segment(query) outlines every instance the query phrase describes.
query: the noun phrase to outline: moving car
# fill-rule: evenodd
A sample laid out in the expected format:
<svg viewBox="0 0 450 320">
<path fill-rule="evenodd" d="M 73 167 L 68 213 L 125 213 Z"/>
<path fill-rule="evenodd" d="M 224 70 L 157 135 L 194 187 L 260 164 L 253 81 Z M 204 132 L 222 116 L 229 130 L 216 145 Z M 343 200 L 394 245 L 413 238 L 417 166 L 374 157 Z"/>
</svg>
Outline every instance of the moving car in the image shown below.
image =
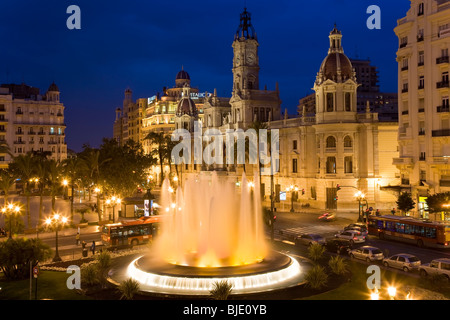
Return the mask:
<svg viewBox="0 0 450 320">
<path fill-rule="evenodd" d="M 351 250 L 349 254 L 351 258 L 359 259 L 364 260 L 368 262 L 378 261 L 382 261 L 384 259 L 384 255 L 383 253 L 379 248 L 375 247 L 368 246 L 365 246 Z"/>
<path fill-rule="evenodd" d="M 349 240 L 352 245 L 355 243 L 364 243 L 365 241 L 365 236 L 362 235 L 359 231 L 351 230 L 345 230 L 335 235 L 336 238 Z"/>
<path fill-rule="evenodd" d="M 344 228 L 344 230 L 355 230 L 361 232 L 362 235 L 367 236 L 368 234 L 368 230 L 366 225 L 362 223 L 353 223 Z"/>
<path fill-rule="evenodd" d="M 308 245 L 308 246 L 313 244 L 316 243 L 323 245 L 325 245 L 326 241 L 325 240 L 321 235 L 317 234 L 305 234 L 298 236 L 295 241 L 296 244 Z"/>
<path fill-rule="evenodd" d="M 402 253 L 391 256 L 391 257 L 383 259 L 383 265 L 387 267 L 390 267 L 400 269 L 406 272 L 415 271 L 417 271 L 420 265 L 421 265 L 421 261 L 415 256 L 410 254 Z"/>
<path fill-rule="evenodd" d="M 334 213 L 327 212 L 323 214 L 317 218 L 322 221 L 331 221 L 335 220 L 336 216 L 336 214 Z"/>
<path fill-rule="evenodd" d="M 337 253 L 338 255 L 343 254 L 348 255 L 352 248 L 352 245 L 349 240 L 343 239 L 327 239 L 325 246 L 326 250 Z"/>
</svg>

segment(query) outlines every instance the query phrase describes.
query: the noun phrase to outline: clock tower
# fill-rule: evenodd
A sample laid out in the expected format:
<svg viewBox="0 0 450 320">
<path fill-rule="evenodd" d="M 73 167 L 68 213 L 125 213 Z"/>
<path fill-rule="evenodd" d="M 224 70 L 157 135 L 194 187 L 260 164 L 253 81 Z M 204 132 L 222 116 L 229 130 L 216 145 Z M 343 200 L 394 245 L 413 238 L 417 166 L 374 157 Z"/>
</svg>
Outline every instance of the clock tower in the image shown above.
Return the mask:
<svg viewBox="0 0 450 320">
<path fill-rule="evenodd" d="M 245 94 L 245 90 L 259 90 L 259 70 L 258 43 L 256 33 L 251 22 L 251 15 L 245 8 L 240 17 L 240 24 L 236 33 L 234 41 L 232 46 L 234 51 L 233 68 L 233 93 Z"/>
</svg>

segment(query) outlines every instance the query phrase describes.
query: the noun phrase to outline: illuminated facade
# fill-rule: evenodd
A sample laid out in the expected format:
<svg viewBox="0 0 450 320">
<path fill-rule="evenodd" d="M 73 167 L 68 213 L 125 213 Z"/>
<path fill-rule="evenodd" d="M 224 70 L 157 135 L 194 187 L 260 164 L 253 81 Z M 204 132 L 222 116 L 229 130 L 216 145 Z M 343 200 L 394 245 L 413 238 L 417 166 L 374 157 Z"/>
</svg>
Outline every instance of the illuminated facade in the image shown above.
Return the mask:
<svg viewBox="0 0 450 320">
<path fill-rule="evenodd" d="M 2 84 L 0 88 L 0 142 L 8 145 L 9 150 L 14 157 L 31 152 L 48 152 L 52 155 L 49 158 L 56 160 L 63 160 L 67 158 L 67 145 L 65 141 L 65 133 L 66 125 L 64 121 L 64 106 L 60 101 L 60 91 L 56 85 L 52 82 L 45 95 L 40 95 L 40 90 L 23 84 L 18 85 L 14 84 Z M 11 160 L 11 156 L 5 153 L 0 155 L 0 167 L 6 167 Z"/>
<path fill-rule="evenodd" d="M 415 208 L 421 216 L 423 212 L 424 198 L 429 194 L 450 191 L 450 142 L 449 75 L 450 67 L 449 58 L 450 36 L 450 3 L 446 1 L 423 1 L 413 0 L 405 18 L 399 19 L 394 30 L 399 40 L 399 48 L 397 52 L 398 72 L 399 112 L 399 128 L 398 137 L 400 154 L 393 162 L 401 172 L 402 185 L 406 191 L 411 192 L 415 201 L 419 204 Z"/>
</svg>

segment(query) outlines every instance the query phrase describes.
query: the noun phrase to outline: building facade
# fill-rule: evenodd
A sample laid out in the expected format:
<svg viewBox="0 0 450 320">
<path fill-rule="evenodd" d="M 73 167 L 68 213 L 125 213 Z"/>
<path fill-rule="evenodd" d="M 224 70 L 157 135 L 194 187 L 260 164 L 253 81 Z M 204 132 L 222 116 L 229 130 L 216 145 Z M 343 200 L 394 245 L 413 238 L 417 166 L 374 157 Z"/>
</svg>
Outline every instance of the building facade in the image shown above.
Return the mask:
<svg viewBox="0 0 450 320">
<path fill-rule="evenodd" d="M 45 94 L 41 95 L 39 89 L 28 86 L 24 84 L 2 84 L 0 87 L 0 143 L 5 144 L 9 147 L 9 150 L 14 157 L 31 152 L 48 152 L 51 154 L 49 158 L 59 161 L 63 160 L 67 158 L 67 145 L 65 141 L 65 135 L 66 125 L 64 121 L 64 106 L 60 99 L 60 92 L 56 84 L 52 83 Z M 0 166 L 5 168 L 12 159 L 11 155 L 5 153 L 0 155 Z"/>
<path fill-rule="evenodd" d="M 450 36 L 450 2 L 435 0 L 426 1 L 412 0 L 410 8 L 404 18 L 398 20 L 397 25 L 394 30 L 399 40 L 399 48 L 397 52 L 398 72 L 399 116 L 399 127 L 398 138 L 400 155 L 393 161 L 401 173 L 401 179 L 404 190 L 412 193 L 413 198 L 418 205 L 416 209 L 418 215 L 422 216 L 425 202 L 427 195 L 442 192 L 450 191 L 450 118 L 449 97 L 450 93 L 449 76 L 450 67 L 449 58 Z"/>
</svg>

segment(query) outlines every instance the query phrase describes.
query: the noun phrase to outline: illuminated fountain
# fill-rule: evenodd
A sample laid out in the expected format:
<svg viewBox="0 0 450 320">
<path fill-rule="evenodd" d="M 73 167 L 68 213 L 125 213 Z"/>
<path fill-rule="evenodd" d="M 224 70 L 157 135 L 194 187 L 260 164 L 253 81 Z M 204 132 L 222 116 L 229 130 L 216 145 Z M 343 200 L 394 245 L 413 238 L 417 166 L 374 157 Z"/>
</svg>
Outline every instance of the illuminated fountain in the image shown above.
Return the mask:
<svg viewBox="0 0 450 320">
<path fill-rule="evenodd" d="M 244 294 L 271 290 L 297 285 L 302 279 L 299 263 L 293 258 L 269 249 L 265 239 L 259 185 L 255 176 L 255 183 L 247 181 L 245 174 L 240 184 L 220 181 L 215 172 L 211 176 L 202 176 L 185 181 L 184 190 L 180 187 L 176 190 L 171 188 L 168 179 L 163 182 L 160 201 L 161 209 L 164 213 L 161 231 L 150 253 L 136 259 L 128 266 L 126 277 L 131 277 L 139 282 L 142 291 L 180 295 L 208 295 L 216 282 L 226 280 L 232 285 L 232 294 Z"/>
</svg>

